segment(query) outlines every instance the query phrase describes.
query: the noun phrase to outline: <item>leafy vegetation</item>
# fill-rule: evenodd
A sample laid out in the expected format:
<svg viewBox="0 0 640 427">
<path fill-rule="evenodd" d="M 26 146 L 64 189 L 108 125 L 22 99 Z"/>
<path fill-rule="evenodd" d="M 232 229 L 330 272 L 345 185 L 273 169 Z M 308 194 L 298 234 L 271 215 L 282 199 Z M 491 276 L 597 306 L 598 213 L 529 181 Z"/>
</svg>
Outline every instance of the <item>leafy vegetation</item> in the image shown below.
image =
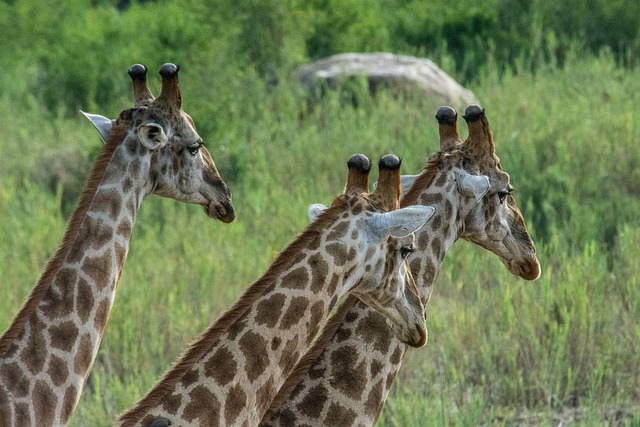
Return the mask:
<svg viewBox="0 0 640 427">
<path fill-rule="evenodd" d="M 233 190 L 238 219 L 228 226 L 207 219 L 200 209 L 151 196 L 143 203 L 113 310 L 95 367 L 74 419 L 74 425 L 111 425 L 114 416 L 144 394 L 187 344 L 263 273 L 277 252 L 305 227 L 307 204 L 330 201 L 343 187 L 348 156 L 361 151 L 374 159 L 390 151 L 403 158 L 403 173 L 419 172 L 427 155 L 437 150 L 436 105 L 424 100 L 361 93 L 357 109 L 334 92 L 312 105 L 290 74 L 296 64 L 346 50 L 411 53 L 429 56 L 473 90 L 489 117 L 501 161 L 516 186 L 516 196 L 538 248 L 543 276 L 529 284 L 512 277 L 492 254 L 460 241 L 446 258 L 428 310 L 429 341 L 427 348 L 410 352 L 382 415 L 379 425 L 558 424 L 559 420 L 594 426 L 617 420 L 628 425 L 640 424 L 640 325 L 640 271 L 635 257 L 640 248 L 640 161 L 638 113 L 640 82 L 634 77 L 640 15 L 637 2 L 553 2 L 547 1 L 429 2 L 386 0 L 367 5 L 356 1 L 308 0 L 230 2 L 72 0 L 34 5 L 25 0 L 0 1 L 0 23 L 5 31 L 0 42 L 0 118 L 0 255 L 4 282 L 0 310 L 0 330 L 14 317 L 60 239 L 82 182 L 101 144 L 96 133 L 76 111 L 80 108 L 113 117 L 132 103 L 126 69 L 136 61 L 150 66 L 151 89 L 158 93 L 157 69 L 166 61 L 180 63 L 184 108 L 192 115 L 222 174 Z"/>
</svg>

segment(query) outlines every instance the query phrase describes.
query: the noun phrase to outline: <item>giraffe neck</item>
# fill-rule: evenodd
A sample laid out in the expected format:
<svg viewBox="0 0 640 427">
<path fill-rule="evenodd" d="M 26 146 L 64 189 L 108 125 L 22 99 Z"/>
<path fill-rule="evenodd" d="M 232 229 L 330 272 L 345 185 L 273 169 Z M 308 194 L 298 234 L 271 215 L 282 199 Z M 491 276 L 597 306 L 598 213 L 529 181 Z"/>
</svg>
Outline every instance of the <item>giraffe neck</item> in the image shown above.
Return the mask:
<svg viewBox="0 0 640 427">
<path fill-rule="evenodd" d="M 301 359 L 292 374 L 278 392 L 262 422 L 262 426 L 315 425 L 375 425 L 408 346 L 395 337 L 386 320 L 355 297 L 349 296 L 338 309 L 308 353 Z M 459 237 L 461 228 L 456 221 L 457 213 L 461 208 L 455 198 L 447 197 L 454 192 L 453 183 L 447 179 L 447 172 L 430 169 L 424 175 L 426 188 L 417 197 L 418 204 L 428 204 L 436 208 L 436 213 L 429 223 L 417 232 L 415 242 L 416 254 L 410 268 L 416 279 L 419 294 L 425 305 L 429 298 L 446 253 Z"/>
<path fill-rule="evenodd" d="M 53 258 L 49 261 L 27 301 L 0 340 L 0 419 L 11 420 L 10 425 L 64 425 L 68 423 L 78 401 L 95 359 L 112 306 L 118 281 L 127 254 L 137 212 L 147 190 L 143 179 L 148 164 L 138 159 L 129 161 L 131 152 L 126 143 L 120 144 L 124 136 L 115 135 L 105 147 L 89 177 L 78 204 L 70 220 L 62 242 Z"/>
<path fill-rule="evenodd" d="M 156 386 L 134 407 L 120 417 L 123 426 L 146 425 L 157 418 L 165 418 L 174 425 L 204 424 L 209 425 L 257 425 L 271 402 L 274 395 L 317 333 L 321 323 L 337 300 L 347 290 L 349 279 L 345 279 L 361 261 L 356 258 L 355 244 L 348 250 L 343 243 L 333 245 L 327 241 L 333 233 L 318 232 L 326 227 L 317 220 L 280 255 L 264 276 L 246 290 L 234 306 L 220 317 L 188 350 Z"/>
</svg>

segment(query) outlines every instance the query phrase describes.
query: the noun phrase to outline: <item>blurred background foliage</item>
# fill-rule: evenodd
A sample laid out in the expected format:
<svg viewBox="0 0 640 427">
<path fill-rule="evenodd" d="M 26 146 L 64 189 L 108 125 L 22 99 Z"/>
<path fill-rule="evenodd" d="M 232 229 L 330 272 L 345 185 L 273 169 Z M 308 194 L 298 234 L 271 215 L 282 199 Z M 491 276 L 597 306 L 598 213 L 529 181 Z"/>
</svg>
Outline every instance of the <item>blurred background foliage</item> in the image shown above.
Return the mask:
<svg viewBox="0 0 640 427">
<path fill-rule="evenodd" d="M 569 0 L 561 2 L 549 0 L 490 0 L 481 2 L 465 1 L 381 0 L 364 2 L 357 0 L 216 0 L 149 0 L 143 1 L 73 0 L 38 3 L 28 0 L 2 0 L 0 4 L 0 23 L 3 29 L 0 54 L 0 64 L 25 73 L 27 87 L 14 88 L 37 96 L 39 101 L 53 109 L 62 106 L 72 109 L 91 104 L 103 109 L 126 90 L 127 82 L 120 78 L 120 70 L 137 61 L 152 64 L 166 62 L 168 57 L 199 74 L 209 67 L 216 70 L 215 82 L 226 76 L 240 77 L 256 73 L 272 84 L 299 64 L 337 53 L 352 51 L 362 52 L 385 51 L 430 57 L 465 84 L 478 77 L 482 66 L 490 62 L 502 69 L 518 66 L 535 70 L 549 63 L 563 63 L 575 44 L 585 51 L 597 54 L 604 49 L 611 52 L 616 62 L 629 67 L 635 67 L 640 47 L 640 3 L 633 0 Z"/>
</svg>

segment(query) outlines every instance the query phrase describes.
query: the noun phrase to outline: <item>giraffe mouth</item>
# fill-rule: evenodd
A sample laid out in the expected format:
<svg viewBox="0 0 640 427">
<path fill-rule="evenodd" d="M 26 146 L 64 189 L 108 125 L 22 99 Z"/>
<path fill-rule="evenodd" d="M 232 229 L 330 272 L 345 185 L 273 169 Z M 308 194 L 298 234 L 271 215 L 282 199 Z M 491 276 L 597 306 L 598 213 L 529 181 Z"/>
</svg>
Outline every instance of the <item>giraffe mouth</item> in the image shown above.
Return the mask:
<svg viewBox="0 0 640 427">
<path fill-rule="evenodd" d="M 417 323 L 412 327 L 408 328 L 404 328 L 400 325 L 394 324 L 394 332 L 398 339 L 407 345 L 416 348 L 422 347 L 426 345 L 428 337 L 428 334 L 426 326 L 426 321 L 421 323 Z"/>
<path fill-rule="evenodd" d="M 502 262 L 512 274 L 528 281 L 532 281 L 538 279 L 541 272 L 539 263 L 536 256 L 534 254 L 532 257 L 525 259 L 510 259 L 499 257 Z"/>
<path fill-rule="evenodd" d="M 230 202 L 227 204 L 210 203 L 204 206 L 205 213 L 210 217 L 219 220 L 224 223 L 229 223 L 234 221 L 236 214 L 233 206 Z"/>
<path fill-rule="evenodd" d="M 410 341 L 406 343 L 412 347 L 417 348 L 425 346 L 427 342 L 428 332 L 427 334 L 426 324 L 415 324 L 415 331 Z"/>
</svg>

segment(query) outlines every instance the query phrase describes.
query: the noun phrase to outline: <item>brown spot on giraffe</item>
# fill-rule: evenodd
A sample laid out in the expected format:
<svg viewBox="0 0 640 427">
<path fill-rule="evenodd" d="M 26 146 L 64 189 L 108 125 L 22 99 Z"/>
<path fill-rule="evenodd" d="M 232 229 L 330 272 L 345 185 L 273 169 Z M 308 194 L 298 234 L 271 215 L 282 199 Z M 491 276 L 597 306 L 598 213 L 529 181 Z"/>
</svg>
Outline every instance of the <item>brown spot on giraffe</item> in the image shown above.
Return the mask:
<svg viewBox="0 0 640 427">
<path fill-rule="evenodd" d="M 317 301 L 311 306 L 310 310 L 310 314 L 309 325 L 318 325 L 322 320 L 325 314 L 325 309 L 326 311 L 325 305 L 323 301 Z M 306 339 L 311 340 L 315 334 L 313 334 L 310 332 Z"/>
<path fill-rule="evenodd" d="M 61 421 L 64 423 L 68 423 L 70 420 L 78 398 L 78 391 L 74 385 L 70 385 L 67 389 L 64 394 L 63 399 L 61 417 Z"/>
<path fill-rule="evenodd" d="M 283 277 L 282 282 L 282 286 L 287 288 L 294 289 L 304 289 L 309 279 L 309 276 L 306 268 L 301 266 L 290 272 Z"/>
<path fill-rule="evenodd" d="M 249 381 L 254 381 L 262 374 L 269 364 L 269 355 L 267 342 L 263 336 L 251 331 L 246 331 L 238 341 L 239 347 L 242 351 L 245 358 L 244 362 L 245 368 L 245 372 Z"/>
<path fill-rule="evenodd" d="M 101 200 L 101 205 L 97 207 L 100 210 L 105 212 L 108 217 L 111 221 L 115 222 L 118 218 L 122 209 L 122 202 L 120 199 L 121 195 L 119 191 L 113 190 L 105 191 L 104 196 Z M 111 238 L 111 229 L 105 232 L 105 236 L 107 239 Z M 104 243 L 97 242 L 95 247 L 100 248 L 104 247 Z"/>
<path fill-rule="evenodd" d="M 93 343 L 89 334 L 85 333 L 80 339 L 77 352 L 74 359 L 74 370 L 77 374 L 81 375 L 84 373 L 89 371 L 91 366 L 93 362 Z"/>
<path fill-rule="evenodd" d="M 116 231 L 117 235 L 121 237 L 125 237 L 131 235 L 133 226 L 131 220 L 126 218 L 123 218 L 119 223 L 117 228 Z M 124 249 L 126 250 L 126 248 L 119 249 L 121 250 Z"/>
<path fill-rule="evenodd" d="M 298 297 L 293 297 L 290 301 L 286 309 L 280 318 L 279 328 L 285 330 L 289 330 L 293 326 L 301 321 L 301 319 L 305 316 L 306 312 L 309 302 L 307 297 L 300 296 Z"/>
<path fill-rule="evenodd" d="M 22 370 L 16 362 L 0 365 L 0 376 L 4 379 L 6 383 L 13 385 L 12 394 L 19 398 L 27 396 L 29 392 L 29 383 L 28 379 Z"/>
<path fill-rule="evenodd" d="M 315 418 L 319 417 L 327 399 L 327 389 L 322 385 L 315 385 L 306 395 L 297 406 L 297 409 L 303 414 L 310 417 Z"/>
<path fill-rule="evenodd" d="M 68 317 L 73 311 L 73 305 L 63 303 L 67 301 L 73 301 L 75 288 L 78 278 L 77 272 L 69 268 L 64 268 L 59 271 L 54 282 L 45 295 L 45 301 L 44 308 L 49 313 L 49 319 L 58 319 Z"/>
<path fill-rule="evenodd" d="M 55 393 L 45 381 L 37 380 L 34 385 L 33 395 L 36 419 L 42 422 L 42 425 L 53 425 L 55 417 L 55 410 L 58 398 Z"/>
<path fill-rule="evenodd" d="M 319 378 L 325 375 L 326 369 L 324 366 L 315 365 L 311 370 L 310 368 L 309 375 L 313 378 Z"/>
<path fill-rule="evenodd" d="M 233 353 L 226 348 L 221 347 L 204 363 L 205 373 L 215 381 L 222 385 L 226 385 L 234 378 L 234 374 L 237 369 L 238 363 L 235 359 Z M 185 387 L 189 384 L 195 382 L 197 379 L 198 375 L 197 371 L 192 370 L 193 374 L 192 376 L 182 378 Z"/>
<path fill-rule="evenodd" d="M 71 350 L 76 341 L 79 330 L 73 321 L 66 321 L 58 325 L 54 325 L 48 328 L 48 332 L 51 340 L 51 345 L 55 348 L 68 352 Z"/>
<path fill-rule="evenodd" d="M 66 382 L 69 374 L 68 366 L 66 361 L 62 359 L 57 356 L 53 355 L 49 362 L 48 373 L 51 378 L 54 385 L 56 386 L 60 386 Z"/>
<path fill-rule="evenodd" d="M 448 177 L 448 175 L 443 173 L 444 174 L 440 174 L 436 179 L 434 183 L 436 188 L 441 188 L 446 184 Z"/>
<path fill-rule="evenodd" d="M 113 264 L 110 252 L 107 252 L 101 257 L 86 258 L 81 268 L 82 268 L 86 275 L 95 283 L 100 283 L 101 290 L 107 287 L 111 287 L 113 284 L 113 280 L 105 280 L 102 278 L 111 278 L 110 271 Z"/>
<path fill-rule="evenodd" d="M 382 370 L 384 366 L 382 363 L 376 360 L 373 360 L 370 365 L 370 376 L 372 377 L 376 377 Z"/>
<path fill-rule="evenodd" d="M 340 404 L 336 403 L 332 403 L 329 407 L 326 418 L 324 419 L 325 425 L 337 426 L 340 425 L 345 425 L 352 424 L 357 416 L 356 412 Z"/>
<path fill-rule="evenodd" d="M 273 378 L 269 378 L 257 391 L 257 402 L 259 402 L 257 409 L 260 413 L 266 411 L 271 400 L 277 391 L 275 386 L 275 382 Z"/>
<path fill-rule="evenodd" d="M 257 304 L 255 320 L 257 324 L 264 325 L 268 327 L 274 327 L 278 321 L 278 317 L 273 314 L 276 313 L 281 309 L 285 302 L 286 298 L 284 294 L 276 293 L 263 300 Z"/>
<path fill-rule="evenodd" d="M 15 419 L 17 420 L 16 427 L 30 427 L 30 413 L 32 409 L 28 404 L 24 403 L 19 403 L 15 405 Z"/>
<path fill-rule="evenodd" d="M 429 225 L 433 231 L 435 231 L 439 230 L 442 222 L 442 216 L 438 214 L 434 214 L 434 215 L 431 220 L 430 219 Z"/>
<path fill-rule="evenodd" d="M 327 292 L 332 293 L 334 293 L 337 289 L 342 279 L 340 275 L 336 274 L 333 274 L 330 281 L 328 286 L 326 288 Z M 364 268 L 366 272 L 370 272 L 372 270 Z"/>
<path fill-rule="evenodd" d="M 317 253 L 309 257 L 309 263 L 312 267 L 318 273 L 311 277 L 310 291 L 314 293 L 318 293 L 323 289 L 324 285 L 325 278 L 329 271 L 329 266 L 320 253 Z"/>
<path fill-rule="evenodd" d="M 194 367 L 195 368 L 191 369 L 184 374 L 181 379 L 182 386 L 186 388 L 187 387 L 193 382 L 196 381 L 199 375 L 198 368 Z M 205 365 L 205 369 L 208 369 L 207 368 L 206 364 L 210 363 L 210 359 L 209 361 L 207 361 Z"/>
<path fill-rule="evenodd" d="M 30 326 L 30 332 L 27 340 L 27 344 L 21 352 L 20 357 L 26 365 L 31 374 L 35 374 L 41 371 L 44 366 L 44 354 L 43 350 L 47 345 L 44 336 L 44 324 L 38 319 L 33 319 Z"/>
<path fill-rule="evenodd" d="M 189 393 L 190 401 L 185 407 L 183 417 L 186 422 L 195 422 L 197 419 L 202 421 L 207 420 L 213 425 L 219 418 L 220 403 L 215 396 L 209 389 L 202 385 L 198 385 Z"/>
<path fill-rule="evenodd" d="M 239 319 L 238 321 L 233 323 L 226 331 L 228 340 L 233 341 L 235 341 L 239 334 L 240 334 L 246 329 L 247 325 L 247 319 L 243 318 L 244 319 Z"/>
<path fill-rule="evenodd" d="M 431 251 L 435 254 L 440 254 L 442 251 L 442 243 L 440 239 L 436 237 L 434 237 L 431 242 Z"/>
<path fill-rule="evenodd" d="M 330 357 L 331 361 L 330 366 L 331 372 L 330 374 L 332 378 L 339 378 L 347 372 L 350 376 L 350 386 L 342 387 L 338 387 L 338 390 L 351 399 L 358 399 L 362 391 L 362 386 L 366 379 L 366 375 L 362 372 L 361 363 L 357 363 L 358 357 L 358 349 L 352 346 L 346 346 L 334 351 Z"/>
<path fill-rule="evenodd" d="M 246 395 L 244 391 L 241 386 L 235 384 L 229 391 L 227 395 L 224 407 L 224 424 L 229 425 L 233 425 L 243 409 L 246 404 Z"/>
<path fill-rule="evenodd" d="M 102 331 L 106 325 L 107 321 L 109 317 L 111 306 L 111 302 L 105 299 L 101 301 L 98 305 L 94 319 L 94 325 L 97 330 Z"/>
<path fill-rule="evenodd" d="M 77 284 L 76 307 L 77 312 L 82 324 L 86 324 L 89 319 L 94 306 L 95 306 L 95 300 L 92 287 L 85 279 L 81 278 Z"/>
<path fill-rule="evenodd" d="M 11 420 L 12 418 L 10 402 L 8 392 L 4 388 L 0 388 L 0 420 Z"/>
<path fill-rule="evenodd" d="M 337 266 L 341 266 L 345 265 L 349 258 L 346 250 L 342 244 L 336 243 L 331 243 L 326 245 L 325 249 L 328 254 L 333 258 L 333 263 L 337 265 Z"/>
<path fill-rule="evenodd" d="M 373 420 L 377 416 L 376 409 L 377 402 L 384 398 L 383 393 L 386 389 L 382 386 L 382 382 L 380 379 L 370 390 L 368 394 L 365 406 L 365 410 L 369 413 L 366 414 Z"/>
<path fill-rule="evenodd" d="M 165 410 L 169 413 L 174 414 L 177 412 L 180 407 L 182 401 L 181 397 L 176 393 L 169 393 L 166 398 L 163 402 L 162 407 Z"/>
<path fill-rule="evenodd" d="M 327 239 L 328 241 L 332 241 L 340 239 L 342 236 L 346 234 L 346 232 L 350 226 L 350 225 L 349 221 L 344 221 L 340 223 L 339 223 L 335 226 L 334 227 L 332 232 L 327 235 Z"/>
</svg>

